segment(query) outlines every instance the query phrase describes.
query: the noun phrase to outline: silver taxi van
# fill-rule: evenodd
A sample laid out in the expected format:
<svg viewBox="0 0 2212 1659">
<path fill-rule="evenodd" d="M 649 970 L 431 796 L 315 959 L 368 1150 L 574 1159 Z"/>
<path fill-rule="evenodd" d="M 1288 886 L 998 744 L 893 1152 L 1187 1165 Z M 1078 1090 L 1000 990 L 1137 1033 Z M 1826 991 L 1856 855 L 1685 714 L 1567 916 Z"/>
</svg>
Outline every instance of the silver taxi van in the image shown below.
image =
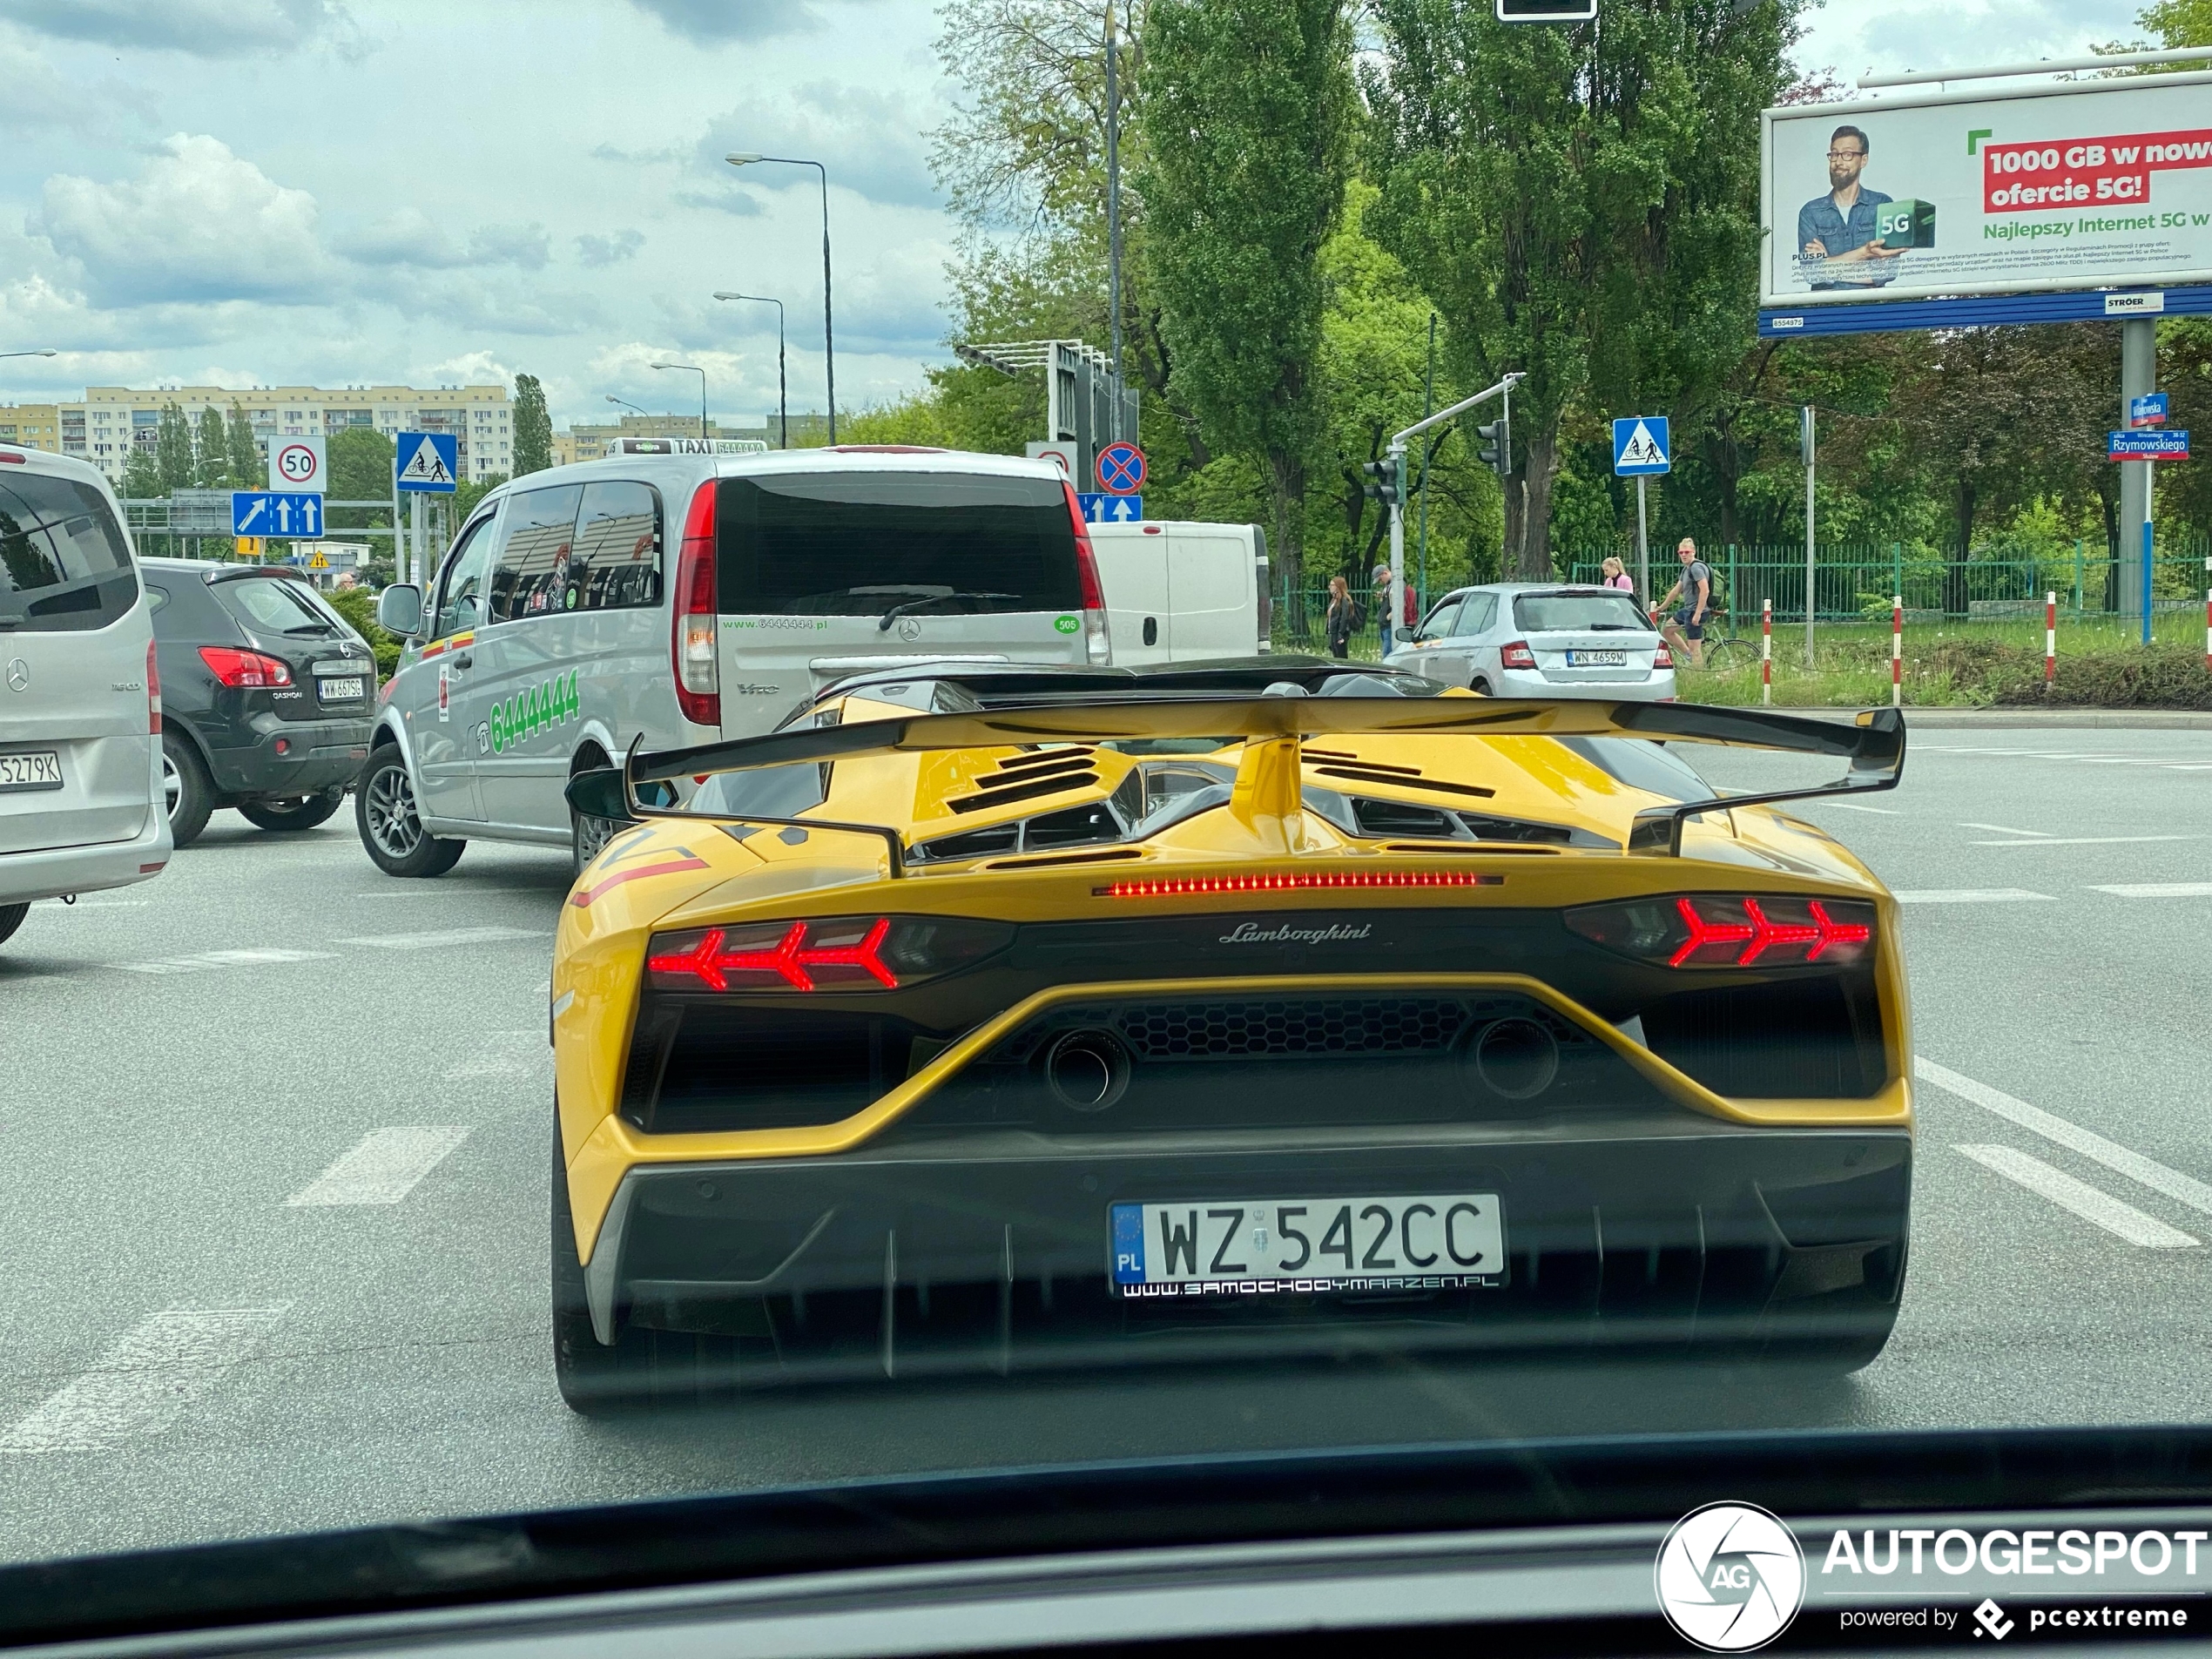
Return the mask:
<svg viewBox="0 0 2212 1659">
<path fill-rule="evenodd" d="M 487 496 L 462 529 L 427 588 L 395 583 L 379 597 L 379 621 L 407 644 L 383 698 L 355 799 L 358 831 L 370 859 L 393 876 L 434 876 L 452 867 L 469 839 L 570 846 L 579 871 L 620 825 L 572 814 L 563 792 L 571 774 L 619 757 L 635 738 L 656 751 L 765 732 L 823 686 L 847 675 L 917 658 L 1103 665 L 1110 657 L 1105 605 L 1086 529 L 1071 487 L 1052 462 L 891 445 L 741 454 L 726 440 L 626 439 L 607 457 L 526 475 Z"/>
</svg>

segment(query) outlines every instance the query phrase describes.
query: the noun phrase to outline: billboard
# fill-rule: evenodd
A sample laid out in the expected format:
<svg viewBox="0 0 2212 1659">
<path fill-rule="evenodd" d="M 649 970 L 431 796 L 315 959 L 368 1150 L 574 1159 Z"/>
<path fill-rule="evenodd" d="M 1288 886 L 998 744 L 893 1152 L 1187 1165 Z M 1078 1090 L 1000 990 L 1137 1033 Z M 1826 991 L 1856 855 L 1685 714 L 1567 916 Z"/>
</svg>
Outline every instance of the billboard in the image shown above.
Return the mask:
<svg viewBox="0 0 2212 1659">
<path fill-rule="evenodd" d="M 2036 84 L 2005 92 L 1939 93 L 1769 110 L 1763 114 L 1762 306 L 1789 307 L 2118 286 L 2155 287 L 2212 280 L 2212 74 L 2199 72 Z"/>
</svg>

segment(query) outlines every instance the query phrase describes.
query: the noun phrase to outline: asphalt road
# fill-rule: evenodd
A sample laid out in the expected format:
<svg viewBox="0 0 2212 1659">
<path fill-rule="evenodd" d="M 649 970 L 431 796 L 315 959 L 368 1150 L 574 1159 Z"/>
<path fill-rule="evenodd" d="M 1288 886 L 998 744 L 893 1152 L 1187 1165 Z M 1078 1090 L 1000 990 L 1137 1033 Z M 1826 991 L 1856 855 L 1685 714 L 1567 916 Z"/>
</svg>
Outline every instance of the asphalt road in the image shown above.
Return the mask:
<svg viewBox="0 0 2212 1659">
<path fill-rule="evenodd" d="M 155 883 L 36 910 L 0 955 L 6 1063 L 1 1072 L 0 1559 L 867 1474 L 1022 1462 L 1526 1433 L 1816 1425 L 1915 1426 L 2203 1420 L 2212 1416 L 2212 732 L 2015 730 L 1921 733 L 1903 788 L 1872 803 L 1809 806 L 1905 898 L 1924 1088 L 1912 1268 L 1898 1332 L 1880 1360 L 1851 1379 L 1811 1383 L 1752 1371 L 1589 1366 L 1543 1373 L 1408 1360 L 760 1394 L 729 1412 L 595 1423 L 567 1413 L 550 1380 L 546 1314 L 547 947 L 567 878 L 563 855 L 476 845 L 442 881 L 389 881 L 366 862 L 347 813 L 316 833 L 273 837 L 227 813 Z M 1771 758 L 1724 755 L 1707 770 L 1730 786 L 1775 775 Z"/>
</svg>

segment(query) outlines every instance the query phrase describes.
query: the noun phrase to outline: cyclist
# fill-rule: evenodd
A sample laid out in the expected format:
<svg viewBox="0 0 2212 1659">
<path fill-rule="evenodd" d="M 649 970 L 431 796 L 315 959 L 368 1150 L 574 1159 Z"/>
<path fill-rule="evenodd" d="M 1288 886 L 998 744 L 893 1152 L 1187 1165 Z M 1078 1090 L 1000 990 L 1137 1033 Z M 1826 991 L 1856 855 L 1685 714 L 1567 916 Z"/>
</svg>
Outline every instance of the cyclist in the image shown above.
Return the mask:
<svg viewBox="0 0 2212 1659">
<path fill-rule="evenodd" d="M 1654 608 L 1662 612 L 1676 607 L 1662 624 L 1661 631 L 1678 659 L 1686 652 L 1692 666 L 1703 666 L 1702 641 L 1705 624 L 1713 610 L 1713 577 L 1710 567 L 1699 557 L 1694 539 L 1685 535 L 1676 547 L 1683 574 Z"/>
</svg>

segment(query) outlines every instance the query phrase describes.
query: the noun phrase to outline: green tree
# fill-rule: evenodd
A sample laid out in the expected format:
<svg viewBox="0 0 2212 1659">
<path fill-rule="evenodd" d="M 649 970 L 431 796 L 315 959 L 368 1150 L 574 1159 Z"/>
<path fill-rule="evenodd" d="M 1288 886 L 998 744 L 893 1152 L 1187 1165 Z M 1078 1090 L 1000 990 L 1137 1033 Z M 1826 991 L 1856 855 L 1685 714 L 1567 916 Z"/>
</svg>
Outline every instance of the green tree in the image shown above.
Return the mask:
<svg viewBox="0 0 2212 1659">
<path fill-rule="evenodd" d="M 393 491 L 394 441 L 373 427 L 357 426 L 342 429 L 329 439 L 327 454 L 330 498 L 334 500 L 388 501 Z"/>
<path fill-rule="evenodd" d="M 452 501 L 452 523 L 457 528 L 462 526 L 481 501 L 493 489 L 507 482 L 507 475 L 495 474 L 475 481 L 458 480 Z"/>
<path fill-rule="evenodd" d="M 200 489 L 223 489 L 231 482 L 226 422 L 219 408 L 211 404 L 203 408 L 196 423 L 194 436 L 194 482 Z"/>
<path fill-rule="evenodd" d="M 172 401 L 165 406 L 160 414 L 155 445 L 155 456 L 163 493 L 194 487 L 196 466 L 191 423 L 180 406 Z"/>
<path fill-rule="evenodd" d="M 152 450 L 145 447 L 133 443 L 125 461 L 121 494 L 127 500 L 151 500 L 158 498 L 165 494 L 159 467 Z"/>
<path fill-rule="evenodd" d="M 258 489 L 266 485 L 266 467 L 255 440 L 251 420 L 244 408 L 234 400 L 226 421 L 230 483 L 235 489 Z"/>
<path fill-rule="evenodd" d="M 1379 121 L 1378 165 L 1385 193 L 1372 222 L 1446 315 L 1460 377 L 1487 385 L 1515 370 L 1527 376 L 1513 395 L 1514 462 L 1505 509 L 1508 552 L 1522 576 L 1549 577 L 1551 496 L 1561 462 L 1561 428 L 1580 399 L 1656 398 L 1682 417 L 1716 396 L 1748 345 L 1755 286 L 1757 112 L 1786 90 L 1797 0 L 1609 0 L 1603 24 L 1537 28 L 1498 24 L 1487 10 L 1453 0 L 1377 0 L 1385 51 L 1368 88 Z"/>
<path fill-rule="evenodd" d="M 522 373 L 516 376 L 513 415 L 514 439 L 514 474 L 517 476 L 552 466 L 552 427 L 542 386 L 536 376 Z"/>
<path fill-rule="evenodd" d="M 1174 361 L 1170 384 L 1191 409 L 1210 442 L 1251 457 L 1267 482 L 1271 552 L 1293 597 L 1301 593 L 1308 466 L 1325 423 L 1316 381 L 1326 292 L 1318 265 L 1323 244 L 1339 222 L 1358 105 L 1351 67 L 1352 34 L 1342 0 L 1154 0 L 1145 22 L 1146 94 L 1141 109 L 1147 147 L 1136 177 L 1150 227 L 1153 284 L 1163 310 L 1163 333 Z"/>
</svg>

